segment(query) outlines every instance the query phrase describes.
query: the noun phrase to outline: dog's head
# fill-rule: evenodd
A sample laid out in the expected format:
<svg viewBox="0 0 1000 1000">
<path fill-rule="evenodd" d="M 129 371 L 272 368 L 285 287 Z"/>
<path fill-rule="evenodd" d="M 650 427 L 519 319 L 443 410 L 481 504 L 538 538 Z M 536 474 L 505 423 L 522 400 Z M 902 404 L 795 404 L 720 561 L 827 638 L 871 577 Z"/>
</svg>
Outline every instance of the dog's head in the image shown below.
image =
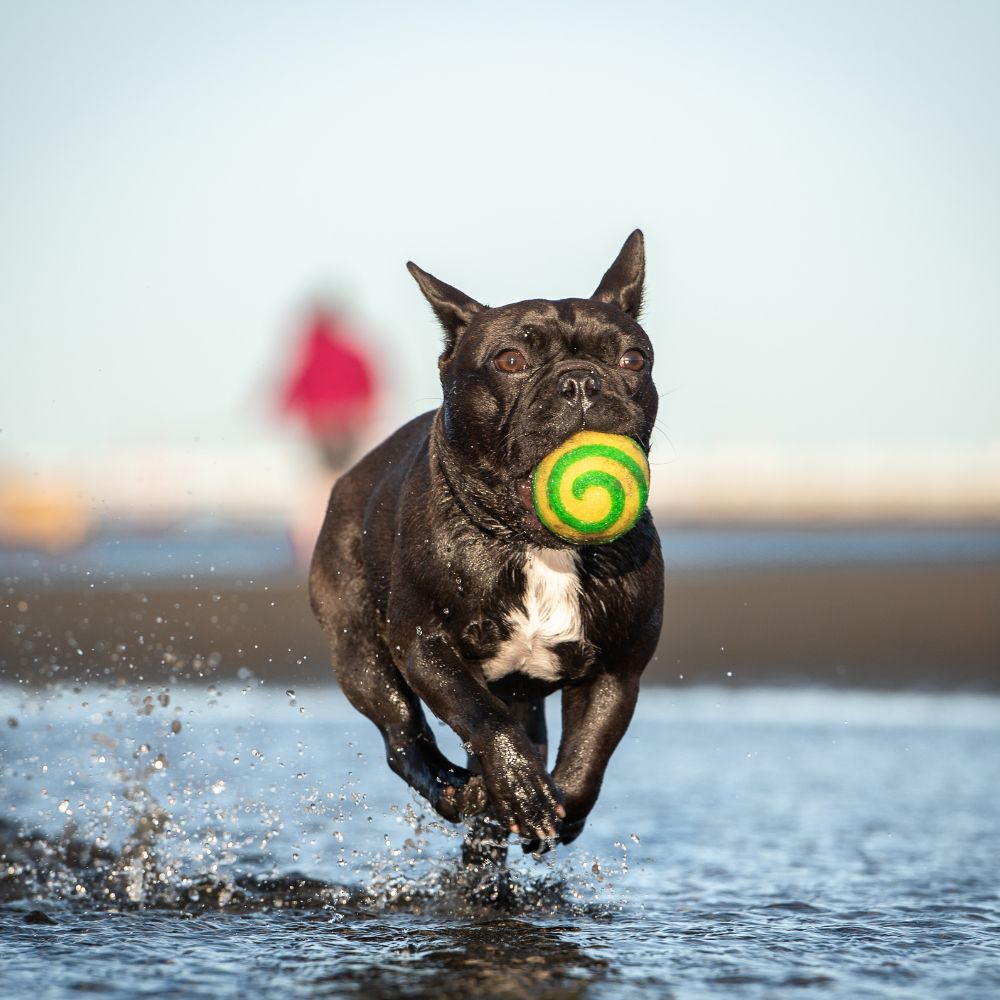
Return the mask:
<svg viewBox="0 0 1000 1000">
<path fill-rule="evenodd" d="M 633 231 L 591 298 L 552 300 L 536 299 L 490 308 L 411 264 L 407 265 L 445 330 L 445 347 L 438 360 L 443 390 L 441 430 L 453 474 L 448 478 L 453 489 L 466 491 L 478 510 L 486 510 L 490 518 L 520 540 L 548 545 L 557 544 L 536 519 L 530 499 L 530 477 L 539 460 L 577 431 L 585 429 L 632 436 L 647 452 L 659 401 L 652 379 L 653 349 L 637 319 L 642 302 L 645 268 L 643 234 Z"/>
</svg>

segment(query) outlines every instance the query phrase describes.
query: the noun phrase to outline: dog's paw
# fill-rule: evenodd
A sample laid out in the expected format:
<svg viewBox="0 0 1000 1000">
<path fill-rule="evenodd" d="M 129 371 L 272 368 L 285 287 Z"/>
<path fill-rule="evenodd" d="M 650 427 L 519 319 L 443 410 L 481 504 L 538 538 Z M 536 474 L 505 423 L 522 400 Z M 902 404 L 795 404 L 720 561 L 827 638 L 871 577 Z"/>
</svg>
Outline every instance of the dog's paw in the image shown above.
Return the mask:
<svg viewBox="0 0 1000 1000">
<path fill-rule="evenodd" d="M 429 801 L 438 814 L 450 822 L 457 823 L 462 818 L 459 809 L 459 789 L 451 785 L 444 785 L 439 787 Z"/>
<path fill-rule="evenodd" d="M 444 818 L 452 822 L 460 822 L 463 818 L 480 814 L 488 806 L 488 796 L 481 778 L 477 775 L 471 775 L 461 786 L 451 783 L 440 786 L 436 801 L 432 803 L 436 811 Z"/>
<path fill-rule="evenodd" d="M 520 845 L 523 853 L 532 855 L 537 859 L 539 859 L 550 851 L 560 842 L 560 838 L 531 838 L 521 840 Z"/>
<path fill-rule="evenodd" d="M 488 807 L 489 797 L 481 777 L 474 774 L 458 793 L 460 804 L 460 810 L 462 817 L 466 817 L 478 815 Z"/>
<path fill-rule="evenodd" d="M 563 820 L 560 825 L 558 836 L 553 838 L 526 838 L 521 840 L 520 845 L 523 853 L 533 855 L 537 860 L 552 850 L 558 845 L 567 845 L 576 839 L 584 829 L 586 820 L 580 819 L 575 821 Z"/>
<path fill-rule="evenodd" d="M 574 820 L 567 820 L 563 822 L 558 840 L 559 844 L 566 845 L 573 842 L 582 832 L 586 823 L 586 818 L 581 818 Z"/>
<path fill-rule="evenodd" d="M 511 832 L 527 840 L 549 840 L 558 836 L 565 812 L 558 790 L 544 769 L 532 766 L 530 761 L 518 762 L 514 761 L 486 776 L 495 813 Z"/>
</svg>

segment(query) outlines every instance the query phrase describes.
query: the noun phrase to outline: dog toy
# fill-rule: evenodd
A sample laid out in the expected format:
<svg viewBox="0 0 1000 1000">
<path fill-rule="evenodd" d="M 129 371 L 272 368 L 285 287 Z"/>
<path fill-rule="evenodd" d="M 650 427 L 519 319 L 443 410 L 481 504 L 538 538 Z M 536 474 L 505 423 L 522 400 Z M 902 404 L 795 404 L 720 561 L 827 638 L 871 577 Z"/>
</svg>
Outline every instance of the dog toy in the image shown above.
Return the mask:
<svg viewBox="0 0 1000 1000">
<path fill-rule="evenodd" d="M 627 436 L 580 430 L 551 452 L 537 465 L 533 475 L 533 500 L 536 513 L 545 527 L 560 538 L 577 543 L 599 544 L 609 542 L 621 536 L 633 526 L 645 507 L 649 488 L 649 466 L 644 452 L 634 440 Z"/>
</svg>

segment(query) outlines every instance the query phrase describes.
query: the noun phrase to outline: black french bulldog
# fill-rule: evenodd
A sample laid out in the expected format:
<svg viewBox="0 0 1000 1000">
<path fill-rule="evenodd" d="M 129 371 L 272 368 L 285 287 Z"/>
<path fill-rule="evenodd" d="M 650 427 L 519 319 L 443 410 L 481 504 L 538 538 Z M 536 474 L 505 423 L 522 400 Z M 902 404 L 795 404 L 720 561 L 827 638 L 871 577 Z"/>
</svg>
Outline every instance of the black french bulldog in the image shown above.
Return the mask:
<svg viewBox="0 0 1000 1000">
<path fill-rule="evenodd" d="M 608 760 L 631 721 L 643 669 L 653 654 L 660 632 L 664 587 L 659 539 L 647 509 L 628 533 L 605 545 L 573 545 L 546 531 L 533 509 L 530 476 L 540 459 L 581 428 L 631 436 L 648 452 L 657 406 L 651 343 L 636 319 L 642 302 L 645 268 L 643 234 L 634 231 L 590 299 L 530 300 L 491 309 L 409 263 L 409 269 L 446 331 L 439 362 L 444 401 L 439 409 L 410 421 L 343 475 L 333 488 L 312 563 L 309 585 L 313 609 L 327 635 L 338 680 L 349 701 L 381 729 L 389 765 L 444 817 L 455 822 L 478 814 L 502 834 L 518 833 L 525 851 L 540 851 L 578 837 L 598 795 Z M 465 768 L 448 761 L 438 749 L 420 702 L 459 734 L 470 757 Z M 548 774 L 544 698 L 559 688 L 562 693 L 563 733 L 554 771 Z"/>
</svg>

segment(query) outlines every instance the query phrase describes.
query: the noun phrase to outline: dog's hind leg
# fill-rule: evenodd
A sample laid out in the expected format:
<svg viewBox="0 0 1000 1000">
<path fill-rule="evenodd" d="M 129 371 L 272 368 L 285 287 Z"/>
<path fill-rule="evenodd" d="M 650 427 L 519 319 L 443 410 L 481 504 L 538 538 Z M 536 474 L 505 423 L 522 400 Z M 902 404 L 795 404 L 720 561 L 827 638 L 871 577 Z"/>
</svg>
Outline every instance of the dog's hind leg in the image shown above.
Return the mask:
<svg viewBox="0 0 1000 1000">
<path fill-rule="evenodd" d="M 440 751 L 418 698 L 403 681 L 391 658 L 390 652 L 375 628 L 375 611 L 367 594 L 349 578 L 346 585 L 314 565 L 311 583 L 313 608 L 329 639 L 332 664 L 342 691 L 354 707 L 375 724 L 383 737 L 387 762 L 392 770 L 424 798 L 446 819 L 455 822 L 485 804 L 485 792 L 478 778 L 470 785 L 470 772 L 449 761 Z"/>
<path fill-rule="evenodd" d="M 505 865 L 507 856 L 509 831 L 489 812 L 467 819 L 465 836 L 462 848 L 462 861 L 465 866 L 486 874 Z M 547 754 L 547 731 L 544 708 L 544 700 L 540 698 L 526 701 L 513 701 L 507 703 L 512 715 L 523 727 L 545 761 Z M 467 769 L 475 774 L 481 772 L 475 756 L 467 755 Z"/>
</svg>

